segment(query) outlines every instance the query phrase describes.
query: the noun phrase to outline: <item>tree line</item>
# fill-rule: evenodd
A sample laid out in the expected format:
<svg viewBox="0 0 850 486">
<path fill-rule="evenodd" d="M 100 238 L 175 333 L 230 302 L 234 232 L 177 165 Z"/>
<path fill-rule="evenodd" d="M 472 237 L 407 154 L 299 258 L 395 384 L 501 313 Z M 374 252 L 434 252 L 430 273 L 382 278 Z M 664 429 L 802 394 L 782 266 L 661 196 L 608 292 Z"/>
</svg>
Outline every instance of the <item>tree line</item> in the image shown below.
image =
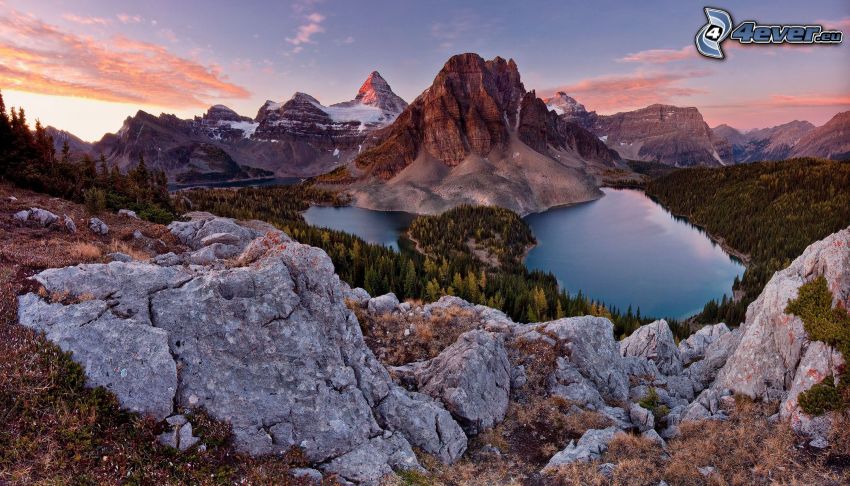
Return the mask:
<svg viewBox="0 0 850 486">
<path fill-rule="evenodd" d="M 164 172 L 148 170 L 143 157 L 139 158 L 138 164 L 126 174 L 121 172 L 116 165 L 108 163 L 102 154 L 97 161 L 87 154 L 75 159 L 66 140 L 59 155 L 56 151 L 53 139 L 37 119 L 34 129 L 30 128 L 23 108 L 12 108 L 8 112 L 0 92 L 0 177 L 19 187 L 83 203 L 93 214 L 105 210 L 132 209 L 142 218 L 161 223 L 167 223 L 174 219 L 174 210 L 167 188 L 167 180 Z"/>
<path fill-rule="evenodd" d="M 711 235 L 723 238 L 728 245 L 750 256 L 750 260 L 742 279 L 736 279 L 732 287 L 742 296 L 739 300 L 728 297 L 708 302 L 698 318 L 702 322 L 725 322 L 736 325 L 744 320 L 747 306 L 760 294 L 769 279 L 775 272 L 788 266 L 808 245 L 850 225 L 850 163 L 809 158 L 801 158 L 778 162 L 763 162 L 719 168 L 692 168 L 680 170 L 659 178 L 649 183 L 645 192 L 673 212 L 704 228 Z"/>
</svg>

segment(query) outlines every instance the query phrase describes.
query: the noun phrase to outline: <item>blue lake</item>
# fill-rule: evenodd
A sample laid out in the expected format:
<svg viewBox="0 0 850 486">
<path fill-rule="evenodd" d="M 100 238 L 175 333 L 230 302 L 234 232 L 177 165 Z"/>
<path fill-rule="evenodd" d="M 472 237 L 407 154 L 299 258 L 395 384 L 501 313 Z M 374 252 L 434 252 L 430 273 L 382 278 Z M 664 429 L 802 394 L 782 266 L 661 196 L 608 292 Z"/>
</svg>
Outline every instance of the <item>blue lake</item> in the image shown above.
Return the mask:
<svg viewBox="0 0 850 486">
<path fill-rule="evenodd" d="M 605 188 L 605 197 L 591 202 L 549 210 L 525 217 L 539 244 L 528 253 L 526 264 L 529 268 L 552 272 L 563 288 L 574 294 L 580 290 L 589 297 L 625 309 L 630 305 L 645 315 L 681 318 L 697 313 L 708 300 L 731 294 L 734 277 L 743 275 L 744 268 L 741 263 L 727 254 L 700 229 L 674 216 L 638 190 Z M 399 249 L 398 239 L 415 216 L 405 212 L 381 212 L 352 207 L 340 208 L 314 207 L 305 212 L 305 218 L 309 224 L 350 232 L 368 241 Z"/>
</svg>

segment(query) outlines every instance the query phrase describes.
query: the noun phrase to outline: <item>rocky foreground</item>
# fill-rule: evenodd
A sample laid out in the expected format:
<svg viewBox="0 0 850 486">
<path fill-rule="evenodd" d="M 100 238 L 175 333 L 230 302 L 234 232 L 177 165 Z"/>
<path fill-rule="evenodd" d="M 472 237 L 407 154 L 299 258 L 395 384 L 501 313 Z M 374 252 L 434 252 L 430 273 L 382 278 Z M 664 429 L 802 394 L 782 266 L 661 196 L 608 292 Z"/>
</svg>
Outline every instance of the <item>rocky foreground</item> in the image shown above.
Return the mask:
<svg viewBox="0 0 850 486">
<path fill-rule="evenodd" d="M 473 442 L 510 417 L 535 385 L 565 405 L 564 416 L 597 413 L 607 426 L 589 429 L 561 450 L 554 450 L 539 470 L 541 477 L 587 461 L 604 460 L 608 445 L 622 436 L 637 434 L 664 447 L 689 421 L 726 419 L 736 406 L 735 394 L 782 403 L 774 420 L 788 422 L 814 448 L 829 448 L 829 427 L 837 412 L 814 418 L 803 413 L 796 401 L 799 393 L 844 368 L 843 358 L 833 348 L 809 340 L 799 318 L 784 312 L 802 284 L 824 275 L 837 305 L 850 306 L 850 228 L 812 245 L 786 269 L 774 275 L 761 296 L 749 307 L 745 324 L 731 331 L 724 323 L 706 327 L 677 345 L 666 321 L 655 321 L 618 343 L 607 318 L 588 316 L 531 324 L 515 323 L 499 311 L 448 296 L 426 306 L 400 302 L 391 294 L 373 297 L 340 281 L 324 251 L 297 242 L 265 223 L 237 221 L 194 212 L 186 222 L 173 222 L 169 231 L 191 250 L 182 254 L 168 253 L 144 261 L 117 261 L 47 270 L 34 277 L 43 289 L 19 297 L 19 323 L 42 332 L 84 366 L 89 384 L 111 390 L 125 408 L 164 420 L 175 428 L 159 440 L 180 449 L 206 447 L 180 412 L 202 408 L 215 419 L 231 423 L 236 447 L 253 455 L 278 454 L 298 447 L 313 466 L 296 474 L 317 480 L 332 474 L 340 482 L 375 484 L 397 471 L 426 473 L 419 450 L 448 465 L 462 459 Z M 465 327 L 454 341 L 411 362 L 382 363 L 363 338 L 363 319 L 432 323 L 448 314 L 462 316 Z M 412 329 L 399 327 L 392 334 L 408 337 Z M 607 463 L 604 471 L 615 471 L 619 464 Z"/>
</svg>

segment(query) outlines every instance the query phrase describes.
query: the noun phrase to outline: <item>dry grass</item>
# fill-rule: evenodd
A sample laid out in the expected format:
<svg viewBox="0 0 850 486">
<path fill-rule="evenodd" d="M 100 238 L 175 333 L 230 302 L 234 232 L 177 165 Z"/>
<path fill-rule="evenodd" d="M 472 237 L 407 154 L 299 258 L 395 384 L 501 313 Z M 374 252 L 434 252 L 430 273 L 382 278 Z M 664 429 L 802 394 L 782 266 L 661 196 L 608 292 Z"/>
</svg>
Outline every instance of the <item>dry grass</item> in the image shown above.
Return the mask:
<svg viewBox="0 0 850 486">
<path fill-rule="evenodd" d="M 141 261 L 147 260 L 151 256 L 149 253 L 123 241 L 112 240 L 108 246 L 107 253 L 123 253 L 133 258 L 134 260 Z"/>
<path fill-rule="evenodd" d="M 388 365 L 400 365 L 415 361 L 425 360 L 435 357 L 444 349 L 455 342 L 461 334 L 477 327 L 479 322 L 472 311 L 454 307 L 446 309 L 434 309 L 429 320 L 416 313 L 412 317 L 399 313 L 380 315 L 374 315 L 355 305 L 349 305 L 357 316 L 367 344 L 381 361 Z M 410 332 L 405 336 L 405 329 Z"/>
<path fill-rule="evenodd" d="M 769 425 L 767 417 L 775 411 L 775 405 L 767 405 L 739 398 L 730 418 L 726 422 L 712 421 L 685 423 L 681 429 L 681 436 L 668 443 L 668 458 L 658 446 L 643 438 L 629 435 L 616 437 L 609 445 L 609 449 L 600 462 L 572 465 L 561 469 L 550 478 L 553 484 L 657 485 L 662 479 L 670 485 L 748 485 L 752 484 L 827 485 L 849 484 L 850 469 L 835 459 L 833 454 L 817 454 L 812 450 L 797 447 L 799 440 L 786 424 Z M 598 471 L 598 466 L 602 461 L 616 464 L 612 480 L 608 482 Z M 702 475 L 697 468 L 712 466 L 715 471 L 707 477 Z"/>
<path fill-rule="evenodd" d="M 68 247 L 69 257 L 80 262 L 91 262 L 100 259 L 103 255 L 103 251 L 99 245 L 87 242 L 74 242 Z"/>
</svg>

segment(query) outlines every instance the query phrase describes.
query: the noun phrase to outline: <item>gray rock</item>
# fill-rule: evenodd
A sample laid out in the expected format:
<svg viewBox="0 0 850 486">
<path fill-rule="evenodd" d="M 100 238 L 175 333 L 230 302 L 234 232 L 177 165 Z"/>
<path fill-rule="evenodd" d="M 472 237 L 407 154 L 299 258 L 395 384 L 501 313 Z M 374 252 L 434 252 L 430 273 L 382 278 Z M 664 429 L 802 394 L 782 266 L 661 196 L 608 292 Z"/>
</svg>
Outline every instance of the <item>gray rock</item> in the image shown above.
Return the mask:
<svg viewBox="0 0 850 486">
<path fill-rule="evenodd" d="M 172 252 L 156 256 L 151 259 L 151 262 L 159 266 L 165 267 L 172 266 L 183 265 L 183 258 L 180 256 Z"/>
<path fill-rule="evenodd" d="M 448 411 L 430 397 L 420 393 L 406 391 L 395 385 L 377 409 L 380 424 L 388 429 L 401 432 L 412 444 L 437 457 L 446 464 L 451 464 L 463 454 L 467 446 L 467 437 Z"/>
<path fill-rule="evenodd" d="M 356 303 L 360 307 L 362 308 L 366 306 L 371 297 L 366 290 L 358 287 L 353 289 L 348 289 L 346 293 L 346 298 Z"/>
<path fill-rule="evenodd" d="M 666 377 L 663 381 L 664 386 L 670 396 L 682 399 L 688 402 L 692 401 L 695 396 L 695 384 L 688 373 L 683 375 L 671 376 Z"/>
<path fill-rule="evenodd" d="M 139 218 L 135 212 L 131 210 L 125 209 L 119 209 L 118 214 L 124 216 L 129 217 L 135 219 L 139 219 Z"/>
<path fill-rule="evenodd" d="M 109 231 L 108 225 L 98 218 L 92 217 L 89 221 L 89 229 L 94 233 L 103 236 L 107 235 Z"/>
<path fill-rule="evenodd" d="M 480 330 L 474 330 L 462 334 L 457 341 L 431 360 L 417 365 L 413 370 L 416 384 L 420 391 L 441 401 L 467 433 L 474 434 L 497 424 L 503 420 L 508 407 L 510 387 L 510 364 L 504 344 L 491 333 Z"/>
<path fill-rule="evenodd" d="M 411 306 L 408 302 L 403 302 L 398 305 L 398 310 L 403 313 L 407 313 L 411 310 Z"/>
<path fill-rule="evenodd" d="M 197 265 L 210 265 L 221 260 L 233 258 L 241 254 L 241 248 L 233 245 L 227 245 L 220 243 L 215 243 L 206 246 L 187 255 L 186 259 L 189 263 Z"/>
<path fill-rule="evenodd" d="M 149 414 L 161 420 L 172 413 L 173 400 L 177 387 L 177 375 L 176 364 L 168 350 L 168 333 L 151 325 L 143 319 L 120 318 L 113 314 L 105 301 L 94 300 L 66 306 L 46 303 L 36 293 L 19 296 L 19 320 L 22 325 L 46 333 L 46 338 L 55 343 L 64 351 L 73 351 L 73 359 L 84 366 L 89 384 L 93 386 L 102 386 L 115 394 L 122 406 L 132 411 Z M 60 289 L 49 281 L 36 277 L 51 293 Z M 87 288 L 81 280 L 76 287 L 80 293 L 85 292 Z M 49 270 L 39 275 L 49 272 L 61 272 L 61 270 Z"/>
<path fill-rule="evenodd" d="M 706 348 L 710 344 L 723 335 L 731 332 L 724 322 L 719 324 L 704 326 L 686 339 L 680 342 L 678 349 L 683 365 L 687 366 L 688 364 L 701 359 L 705 356 Z"/>
<path fill-rule="evenodd" d="M 58 216 L 50 211 L 43 209 L 34 207 L 27 210 L 23 210 L 15 213 L 14 218 L 20 223 L 30 223 L 43 228 L 50 226 L 58 221 Z"/>
<path fill-rule="evenodd" d="M 6 201 L 11 202 L 16 202 L 18 199 L 14 196 L 9 196 L 5 198 Z"/>
<path fill-rule="evenodd" d="M 646 439 L 660 446 L 666 450 L 667 448 L 667 443 L 654 429 L 650 429 L 642 432 L 641 436 Z"/>
<path fill-rule="evenodd" d="M 347 480 L 366 485 L 377 485 L 381 478 L 390 474 L 395 470 L 410 470 L 425 472 L 418 462 L 408 442 L 398 434 L 393 434 L 386 438 L 381 436 L 370 439 L 353 450 L 335 458 L 320 467 L 325 473 L 334 473 Z"/>
<path fill-rule="evenodd" d="M 177 414 L 179 415 L 174 415 L 166 418 L 166 422 L 170 425 L 179 427 L 187 423 L 188 421 L 186 417 L 181 414 Z"/>
<path fill-rule="evenodd" d="M 809 444 L 812 447 L 818 449 L 824 449 L 828 447 L 829 447 L 829 443 L 825 437 L 816 437 L 816 438 L 810 441 Z"/>
<path fill-rule="evenodd" d="M 75 234 L 77 231 L 77 227 L 73 219 L 67 215 L 63 215 L 63 219 L 64 225 L 67 231 L 71 234 Z"/>
<path fill-rule="evenodd" d="M 666 375 L 675 375 L 682 372 L 682 364 L 673 335 L 666 320 L 662 319 L 646 325 L 642 326 L 620 343 L 620 354 L 625 357 L 634 356 L 646 358 L 654 362 L 660 372 Z"/>
<path fill-rule="evenodd" d="M 256 238 L 273 231 L 283 241 L 289 240 L 282 232 L 271 229 L 266 225 L 260 230 L 250 227 L 246 224 L 239 224 L 234 219 L 217 217 L 211 214 L 202 212 L 195 212 L 184 215 L 190 219 L 186 222 L 180 221 L 172 222 L 167 228 L 177 237 L 180 242 L 195 250 L 217 243 L 222 244 L 226 241 L 226 246 L 235 246 L 241 251 Z"/>
<path fill-rule="evenodd" d="M 605 400 L 624 401 L 628 398 L 628 378 L 624 370 L 618 346 L 613 335 L 613 325 L 608 319 L 590 316 L 561 319 L 538 325 L 547 337 L 552 336 L 560 341 L 566 350 L 565 357 L 581 375 L 588 379 Z"/>
<path fill-rule="evenodd" d="M 322 473 L 316 469 L 308 468 L 294 468 L 289 471 L 290 476 L 296 479 L 309 481 L 315 484 L 321 484 L 323 477 Z"/>
<path fill-rule="evenodd" d="M 633 429 L 629 412 L 622 408 L 618 407 L 604 406 L 598 411 L 613 421 L 616 427 L 622 430 Z"/>
<path fill-rule="evenodd" d="M 392 313 L 398 308 L 399 302 L 394 293 L 389 293 L 384 295 L 372 298 L 368 302 L 367 306 L 370 313 L 379 314 L 377 315 Z"/>
<path fill-rule="evenodd" d="M 179 429 L 178 435 L 179 443 L 179 449 L 181 452 L 185 451 L 189 449 L 198 443 L 200 439 L 193 436 L 192 426 L 190 422 L 185 422 Z"/>
<path fill-rule="evenodd" d="M 172 429 L 161 434 L 157 436 L 157 441 L 164 446 L 176 449 L 178 448 L 178 432 L 176 429 Z"/>
<path fill-rule="evenodd" d="M 239 235 L 231 233 L 214 233 L 203 237 L 200 240 L 201 245 L 205 247 L 218 243 L 224 245 L 229 245 L 238 246 L 242 239 Z"/>
<path fill-rule="evenodd" d="M 588 462 L 599 459 L 604 452 L 608 449 L 608 445 L 615 436 L 624 432 L 615 427 L 610 427 L 605 429 L 593 429 L 586 431 L 576 444 L 572 442 L 564 449 L 553 456 L 543 470 L 544 473 L 548 473 L 560 466 L 570 464 L 576 462 Z"/>
<path fill-rule="evenodd" d="M 574 403 L 579 406 L 593 410 L 597 410 L 605 405 L 601 396 L 592 383 L 579 372 L 577 368 L 564 357 L 558 357 L 556 361 L 556 365 L 555 369 L 548 379 L 549 394 L 561 397 Z"/>
<path fill-rule="evenodd" d="M 710 420 L 724 420 L 728 417 L 722 408 L 722 398 L 731 396 L 732 392 L 727 389 L 720 389 L 710 388 L 705 390 L 690 404 L 687 407 L 682 414 L 681 421 Z"/>
<path fill-rule="evenodd" d="M 736 329 L 735 331 L 722 333 L 711 342 L 702 350 L 703 358 L 693 363 L 686 369 L 684 375 L 688 377 L 692 383 L 696 392 L 699 392 L 712 384 L 716 378 L 719 371 L 725 364 L 728 358 L 737 346 L 740 340 L 741 335 L 740 331 Z"/>
<path fill-rule="evenodd" d="M 655 425 L 654 414 L 650 411 L 635 403 L 630 405 L 629 413 L 631 421 L 639 431 L 644 432 L 653 429 Z"/>
<path fill-rule="evenodd" d="M 133 261 L 133 258 L 129 255 L 120 252 L 108 253 L 107 256 L 111 261 L 123 262 L 125 263 Z"/>
<path fill-rule="evenodd" d="M 250 454 L 274 454 L 299 446 L 310 461 L 348 480 L 369 482 L 394 468 L 419 467 L 401 428 L 421 445 L 436 439 L 446 458 L 456 457 L 464 438 L 445 411 L 432 401 L 418 402 L 416 407 L 395 407 L 399 431 L 393 433 L 380 427 L 378 409 L 396 385 L 365 344 L 355 315 L 343 304 L 348 287 L 338 280 L 329 257 L 321 250 L 270 234 L 246 245 L 244 261 L 251 265 L 220 268 L 193 266 L 163 266 L 140 262 L 85 265 L 44 271 L 35 277 L 50 293 L 68 291 L 75 296 L 89 293 L 92 300 L 70 305 L 49 304 L 33 293 L 20 297 L 19 313 L 22 324 L 43 331 L 85 367 L 90 385 L 102 385 L 114 392 L 124 407 L 163 419 L 173 414 L 173 407 L 204 408 L 213 418 L 231 423 L 236 448 Z M 436 438 L 405 424 L 425 423 L 434 419 Z"/>
<path fill-rule="evenodd" d="M 527 383 L 527 375 L 526 370 L 524 365 L 518 365 L 513 367 L 511 371 L 511 389 L 513 390 L 518 389 L 524 387 Z"/>
<path fill-rule="evenodd" d="M 707 477 L 711 475 L 715 472 L 715 468 L 711 466 L 706 466 L 702 467 L 697 468 L 699 472 L 702 476 Z"/>
</svg>

